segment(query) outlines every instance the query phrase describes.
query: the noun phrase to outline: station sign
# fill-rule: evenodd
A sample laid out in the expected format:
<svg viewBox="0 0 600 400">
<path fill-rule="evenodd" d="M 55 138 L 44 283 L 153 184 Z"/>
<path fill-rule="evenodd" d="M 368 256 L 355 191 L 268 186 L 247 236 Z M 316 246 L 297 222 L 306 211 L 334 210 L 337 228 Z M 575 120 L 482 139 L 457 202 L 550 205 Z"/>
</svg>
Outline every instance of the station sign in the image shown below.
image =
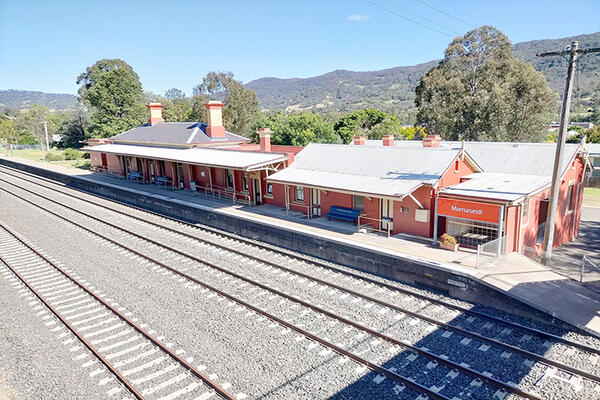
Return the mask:
<svg viewBox="0 0 600 400">
<path fill-rule="evenodd" d="M 439 197 L 437 203 L 437 211 L 438 215 L 453 217 L 492 223 L 498 223 L 499 221 L 500 205 L 487 203 L 476 202 Z"/>
</svg>

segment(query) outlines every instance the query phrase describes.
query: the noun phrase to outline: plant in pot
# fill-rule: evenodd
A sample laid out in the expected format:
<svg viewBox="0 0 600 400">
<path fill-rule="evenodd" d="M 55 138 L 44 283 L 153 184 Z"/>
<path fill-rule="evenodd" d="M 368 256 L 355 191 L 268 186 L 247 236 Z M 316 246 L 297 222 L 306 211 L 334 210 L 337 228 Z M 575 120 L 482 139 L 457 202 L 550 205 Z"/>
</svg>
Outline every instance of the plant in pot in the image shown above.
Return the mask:
<svg viewBox="0 0 600 400">
<path fill-rule="evenodd" d="M 454 252 L 458 251 L 459 244 L 457 243 L 456 238 L 446 233 L 444 233 L 441 237 L 440 243 L 440 247 L 449 250 L 454 251 Z"/>
</svg>

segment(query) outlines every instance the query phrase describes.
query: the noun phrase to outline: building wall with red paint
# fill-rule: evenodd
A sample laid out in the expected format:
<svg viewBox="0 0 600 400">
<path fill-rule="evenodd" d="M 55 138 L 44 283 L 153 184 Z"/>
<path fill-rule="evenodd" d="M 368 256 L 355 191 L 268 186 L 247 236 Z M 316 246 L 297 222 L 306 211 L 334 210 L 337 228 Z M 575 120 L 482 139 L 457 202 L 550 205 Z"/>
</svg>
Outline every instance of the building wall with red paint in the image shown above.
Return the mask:
<svg viewBox="0 0 600 400">
<path fill-rule="evenodd" d="M 415 221 L 415 210 L 419 208 L 415 201 L 408 196 L 400 201 L 394 201 L 393 222 L 393 233 L 395 234 L 402 233 L 419 236 L 427 237 L 431 236 L 430 231 L 430 222 L 421 222 Z M 412 195 L 425 207 L 430 204 L 432 191 L 430 187 L 421 187 L 413 192 Z M 430 221 L 432 217 L 430 214 Z"/>
<path fill-rule="evenodd" d="M 107 167 L 110 172 L 118 174 L 123 174 L 123 170 L 121 166 L 121 162 L 120 161 L 119 156 L 112 154 L 107 154 Z"/>
<path fill-rule="evenodd" d="M 96 168 L 101 168 L 102 166 L 102 153 L 94 152 L 90 152 L 90 163 L 91 167 Z"/>
</svg>

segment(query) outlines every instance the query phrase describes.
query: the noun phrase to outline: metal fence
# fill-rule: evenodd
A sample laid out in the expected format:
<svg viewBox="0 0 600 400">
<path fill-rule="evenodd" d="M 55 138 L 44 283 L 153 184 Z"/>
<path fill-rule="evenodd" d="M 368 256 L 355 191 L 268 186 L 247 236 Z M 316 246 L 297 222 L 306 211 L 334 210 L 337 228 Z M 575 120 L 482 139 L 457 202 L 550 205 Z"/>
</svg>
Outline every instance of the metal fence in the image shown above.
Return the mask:
<svg viewBox="0 0 600 400">
<path fill-rule="evenodd" d="M 12 144 L 3 144 L 2 147 L 8 150 L 12 148 L 12 150 L 31 150 L 29 149 L 38 150 L 42 150 L 42 146 L 39 144 L 24 145 Z"/>
<path fill-rule="evenodd" d="M 532 260 L 541 264 L 557 273 L 578 281 L 582 283 L 586 283 L 587 278 L 592 279 L 592 274 L 595 274 L 594 280 L 598 280 L 598 274 L 600 274 L 600 259 L 593 259 L 586 255 L 578 256 L 572 256 L 561 254 L 552 253 L 550 257 L 542 249 L 523 246 L 523 254 Z"/>
<path fill-rule="evenodd" d="M 506 253 L 506 236 L 501 237 L 485 243 L 479 244 L 477 247 L 476 268 L 495 262 L 503 257 Z"/>
</svg>

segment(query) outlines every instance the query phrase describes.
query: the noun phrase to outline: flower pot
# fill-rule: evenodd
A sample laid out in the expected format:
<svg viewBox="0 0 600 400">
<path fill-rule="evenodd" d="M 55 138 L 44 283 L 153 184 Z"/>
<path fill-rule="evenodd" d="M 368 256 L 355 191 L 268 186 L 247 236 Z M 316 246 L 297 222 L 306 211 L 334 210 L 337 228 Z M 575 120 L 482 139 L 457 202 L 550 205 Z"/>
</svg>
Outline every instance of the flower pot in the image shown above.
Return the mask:
<svg viewBox="0 0 600 400">
<path fill-rule="evenodd" d="M 458 243 L 454 244 L 445 244 L 442 242 L 438 242 L 440 243 L 440 247 L 444 249 L 456 252 L 458 251 L 459 244 Z"/>
</svg>

